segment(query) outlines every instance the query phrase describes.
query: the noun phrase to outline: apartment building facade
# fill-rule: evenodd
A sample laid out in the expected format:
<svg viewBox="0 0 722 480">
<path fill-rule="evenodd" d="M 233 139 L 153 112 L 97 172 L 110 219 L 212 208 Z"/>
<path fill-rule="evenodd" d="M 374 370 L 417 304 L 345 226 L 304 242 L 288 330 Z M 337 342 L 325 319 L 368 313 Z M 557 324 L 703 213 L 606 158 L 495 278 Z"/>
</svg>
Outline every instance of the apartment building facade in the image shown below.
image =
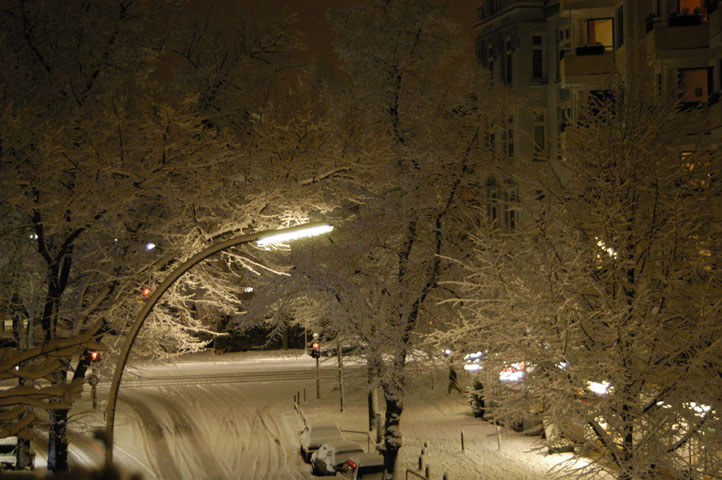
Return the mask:
<svg viewBox="0 0 722 480">
<path fill-rule="evenodd" d="M 492 147 L 511 161 L 518 155 L 560 159 L 563 154 L 564 128 L 573 118 L 576 107 L 587 103 L 590 97 L 605 95 L 615 78 L 623 77 L 640 65 L 655 75 L 659 92 L 678 92 L 687 107 L 702 107 L 698 111 L 705 119 L 704 133 L 722 141 L 722 104 L 719 100 L 722 89 L 722 13 L 717 0 L 482 0 L 478 8 L 475 26 L 477 59 L 489 72 L 494 80 L 529 98 L 530 104 L 511 112 L 497 134 L 499 138 Z M 494 193 L 495 185 L 512 184 L 513 180 L 489 178 L 487 182 L 487 196 L 504 196 L 504 187 Z M 700 132 L 688 132 L 691 136 Z"/>
</svg>

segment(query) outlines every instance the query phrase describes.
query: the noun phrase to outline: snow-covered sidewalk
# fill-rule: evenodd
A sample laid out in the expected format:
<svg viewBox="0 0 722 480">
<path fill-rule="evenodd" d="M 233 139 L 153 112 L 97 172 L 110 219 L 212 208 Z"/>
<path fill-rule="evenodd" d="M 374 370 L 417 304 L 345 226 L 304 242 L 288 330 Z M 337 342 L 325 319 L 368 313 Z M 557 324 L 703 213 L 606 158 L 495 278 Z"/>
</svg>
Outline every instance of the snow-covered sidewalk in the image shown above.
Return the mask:
<svg viewBox="0 0 722 480">
<path fill-rule="evenodd" d="M 540 436 L 526 436 L 516 432 L 500 429 L 495 425 L 473 416 L 465 394 L 454 392 L 447 395 L 445 385 L 438 380 L 443 375 L 437 375 L 435 383 L 430 373 L 424 378 L 418 375 L 407 391 L 404 401 L 405 407 L 401 423 L 404 444 L 400 452 L 396 480 L 406 479 L 406 469 L 423 474 L 428 466 L 431 480 L 441 480 L 445 474 L 447 480 L 528 480 L 560 477 L 559 465 L 572 459 L 571 453 L 548 454 L 546 446 Z M 347 381 L 344 412 L 340 412 L 340 401 L 337 385 L 324 385 L 321 399 L 315 399 L 315 390 L 307 389 L 307 401 L 301 403 L 300 407 L 309 422 L 334 420 L 344 429 L 359 431 L 368 431 L 368 416 L 367 397 L 361 382 Z M 367 441 L 365 435 L 352 433 L 346 435 L 366 445 Z M 420 457 L 423 449 L 425 453 L 422 460 L 423 468 L 419 470 Z M 464 445 L 462 450 L 462 432 Z"/>
</svg>

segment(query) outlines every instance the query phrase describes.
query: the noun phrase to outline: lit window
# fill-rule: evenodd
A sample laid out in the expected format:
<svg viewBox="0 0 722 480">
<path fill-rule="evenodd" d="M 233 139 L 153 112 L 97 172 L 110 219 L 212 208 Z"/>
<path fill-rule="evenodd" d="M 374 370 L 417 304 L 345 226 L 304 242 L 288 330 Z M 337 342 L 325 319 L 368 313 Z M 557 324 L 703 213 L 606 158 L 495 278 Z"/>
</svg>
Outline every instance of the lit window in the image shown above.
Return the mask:
<svg viewBox="0 0 722 480">
<path fill-rule="evenodd" d="M 679 13 L 695 13 L 695 11 L 700 12 L 698 13 L 704 12 L 705 8 L 704 7 L 704 0 L 679 0 Z"/>
<path fill-rule="evenodd" d="M 682 101 L 686 103 L 691 103 L 704 102 L 708 100 L 709 92 L 709 69 L 705 68 L 697 69 L 683 69 L 679 70 L 679 80 L 682 91 Z"/>
<path fill-rule="evenodd" d="M 589 19 L 587 23 L 588 43 L 593 44 L 597 43 L 605 46 L 605 48 L 611 48 L 613 45 L 613 19 L 609 18 L 603 19 Z"/>
</svg>

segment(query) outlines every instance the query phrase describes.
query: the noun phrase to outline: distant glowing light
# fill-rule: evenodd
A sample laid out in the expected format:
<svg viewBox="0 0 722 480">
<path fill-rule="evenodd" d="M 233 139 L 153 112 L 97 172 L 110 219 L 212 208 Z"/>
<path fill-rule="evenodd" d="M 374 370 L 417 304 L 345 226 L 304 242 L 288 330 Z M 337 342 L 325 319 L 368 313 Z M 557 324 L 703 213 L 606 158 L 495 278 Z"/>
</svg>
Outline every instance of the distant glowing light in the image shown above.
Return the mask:
<svg viewBox="0 0 722 480">
<path fill-rule="evenodd" d="M 466 354 L 464 358 L 466 360 L 477 360 L 481 358 L 483 354 L 483 352 L 479 351 L 478 352 Z"/>
<path fill-rule="evenodd" d="M 611 257 L 615 259 L 617 258 L 617 253 L 614 248 L 608 247 L 607 247 L 605 243 L 600 239 L 596 238 L 597 240 L 597 246 L 601 248 L 603 250 Z"/>
<path fill-rule="evenodd" d="M 325 224 L 323 225 L 319 225 L 307 228 L 279 234 L 271 235 L 262 238 L 257 241 L 257 244 L 263 246 L 313 236 L 317 236 L 329 232 L 333 230 L 333 226 Z"/>
<path fill-rule="evenodd" d="M 244 293 L 252 293 L 254 291 L 253 287 L 246 287 L 243 289 Z"/>
<path fill-rule="evenodd" d="M 699 416 L 703 416 L 709 412 L 711 408 L 709 405 L 699 404 L 695 402 L 691 402 L 690 401 L 689 406 L 695 413 L 695 415 Z"/>
<path fill-rule="evenodd" d="M 37 240 L 38 238 L 38 236 L 35 232 L 28 237 L 32 240 Z"/>
<path fill-rule="evenodd" d="M 587 384 L 587 388 L 592 392 L 600 396 L 605 396 L 608 392 L 610 385 L 610 383 L 606 381 L 599 382 L 595 382 L 589 381 Z"/>
<path fill-rule="evenodd" d="M 145 249 L 148 251 L 150 251 L 156 248 L 156 244 L 155 244 L 152 242 L 148 242 L 147 244 L 146 242 Z"/>
<path fill-rule="evenodd" d="M 499 375 L 500 381 L 505 382 L 518 382 L 522 380 L 525 375 L 525 371 L 526 367 L 525 362 L 516 362 L 506 365 L 502 370 Z"/>
</svg>

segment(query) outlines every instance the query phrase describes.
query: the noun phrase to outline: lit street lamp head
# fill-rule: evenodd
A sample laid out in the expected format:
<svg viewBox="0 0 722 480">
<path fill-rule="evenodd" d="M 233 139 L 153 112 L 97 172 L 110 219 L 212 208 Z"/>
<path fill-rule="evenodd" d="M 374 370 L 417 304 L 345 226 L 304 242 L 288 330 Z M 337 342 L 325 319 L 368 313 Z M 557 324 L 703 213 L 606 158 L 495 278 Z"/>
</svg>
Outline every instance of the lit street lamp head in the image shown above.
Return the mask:
<svg viewBox="0 0 722 480">
<path fill-rule="evenodd" d="M 326 224 L 322 224 L 320 225 L 315 225 L 293 231 L 276 234 L 274 234 L 260 238 L 257 242 L 257 244 L 263 246 L 307 237 L 320 235 L 329 232 L 333 230 L 333 226 Z"/>
</svg>

